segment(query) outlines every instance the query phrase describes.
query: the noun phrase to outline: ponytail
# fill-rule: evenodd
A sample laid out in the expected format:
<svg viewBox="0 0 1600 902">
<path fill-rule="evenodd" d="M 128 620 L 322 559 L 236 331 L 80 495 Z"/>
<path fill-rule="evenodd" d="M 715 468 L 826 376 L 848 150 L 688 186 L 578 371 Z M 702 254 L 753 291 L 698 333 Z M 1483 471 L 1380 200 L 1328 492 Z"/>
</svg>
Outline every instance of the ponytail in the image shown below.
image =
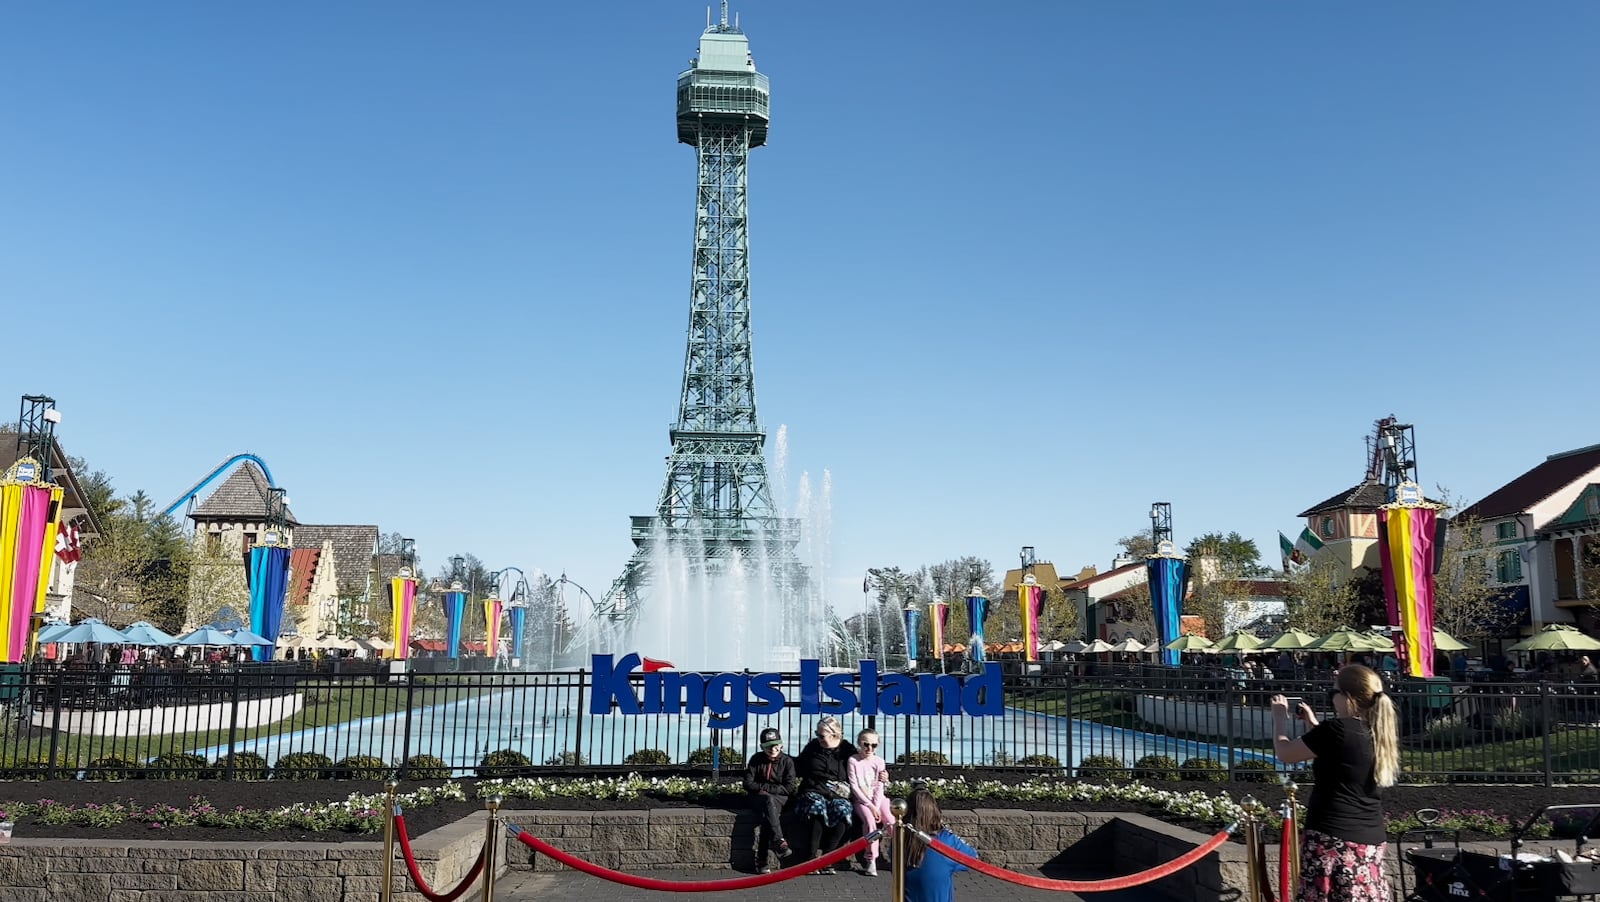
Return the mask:
<svg viewBox="0 0 1600 902">
<path fill-rule="evenodd" d="M 1386 693 L 1380 693 L 1375 697 L 1371 706 L 1361 712 L 1362 719 L 1366 721 L 1374 742 L 1374 779 L 1379 787 L 1389 787 L 1395 784 L 1399 775 L 1400 763 L 1397 734 L 1398 715 L 1394 704 Z"/>
</svg>

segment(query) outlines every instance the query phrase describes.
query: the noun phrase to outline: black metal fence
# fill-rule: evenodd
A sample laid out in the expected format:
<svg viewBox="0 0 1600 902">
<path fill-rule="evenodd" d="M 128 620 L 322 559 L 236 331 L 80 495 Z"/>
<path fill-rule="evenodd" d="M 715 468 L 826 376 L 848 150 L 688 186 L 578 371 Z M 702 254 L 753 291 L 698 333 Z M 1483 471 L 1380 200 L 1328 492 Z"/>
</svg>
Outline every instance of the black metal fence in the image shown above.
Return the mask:
<svg viewBox="0 0 1600 902">
<path fill-rule="evenodd" d="M 682 713 L 590 713 L 595 687 L 588 672 L 519 673 L 315 672 L 270 665 L 217 670 L 61 669 L 0 673 L 0 703 L 6 723 L 0 734 L 0 779 L 204 776 L 218 778 L 373 777 L 405 767 L 409 777 L 475 774 L 487 755 L 502 773 L 548 768 L 713 765 L 736 770 L 757 750 L 760 729 L 779 728 L 791 754 L 808 742 L 819 715 L 802 709 L 798 674 L 779 680 L 785 703 L 775 714 L 721 716 L 697 709 Z M 1225 771 L 1240 779 L 1274 779 L 1268 699 L 1279 692 L 1327 713 L 1327 680 L 1254 680 L 1219 671 L 1080 665 L 1003 678 L 1003 714 L 840 715 L 848 739 L 861 729 L 876 729 L 890 764 L 936 764 L 1165 779 L 1175 767 L 1192 778 Z M 1600 782 L 1600 685 L 1576 682 L 1511 684 L 1402 682 L 1389 690 L 1401 712 L 1404 779 L 1413 782 Z"/>
</svg>

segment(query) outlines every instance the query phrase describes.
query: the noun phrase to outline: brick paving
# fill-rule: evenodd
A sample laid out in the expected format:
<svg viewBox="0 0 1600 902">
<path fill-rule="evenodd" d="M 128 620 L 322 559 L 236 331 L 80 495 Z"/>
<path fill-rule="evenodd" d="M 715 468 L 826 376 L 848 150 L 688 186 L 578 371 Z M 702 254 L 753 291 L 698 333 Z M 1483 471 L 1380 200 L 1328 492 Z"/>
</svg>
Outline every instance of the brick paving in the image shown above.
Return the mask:
<svg viewBox="0 0 1600 902">
<path fill-rule="evenodd" d="M 857 870 L 833 875 L 810 875 L 758 888 L 714 893 L 684 893 L 640 890 L 571 871 L 540 872 L 514 871 L 497 881 L 495 895 L 497 902 L 623 902 L 699 898 L 748 902 L 887 902 L 891 896 L 891 880 L 887 873 L 871 879 Z M 1085 895 L 1032 889 L 970 873 L 957 874 L 956 898 L 968 902 L 1133 902 L 1155 902 L 1163 897 L 1150 892 L 1130 891 Z M 645 875 L 666 880 L 715 880 L 747 875 L 729 870 L 651 870 Z"/>
</svg>

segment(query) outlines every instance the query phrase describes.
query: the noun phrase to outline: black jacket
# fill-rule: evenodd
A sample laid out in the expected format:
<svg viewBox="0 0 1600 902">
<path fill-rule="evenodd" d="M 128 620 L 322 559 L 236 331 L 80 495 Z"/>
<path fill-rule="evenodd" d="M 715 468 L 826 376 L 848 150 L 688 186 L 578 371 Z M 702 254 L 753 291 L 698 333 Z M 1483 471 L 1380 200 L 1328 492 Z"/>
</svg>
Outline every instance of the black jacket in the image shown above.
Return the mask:
<svg viewBox="0 0 1600 902">
<path fill-rule="evenodd" d="M 849 741 L 842 741 L 835 748 L 829 749 L 823 745 L 819 739 L 813 738 L 796 758 L 796 767 L 801 783 L 800 792 L 816 790 L 823 782 L 836 781 L 849 782 L 848 761 L 858 751 Z"/>
<path fill-rule="evenodd" d="M 744 787 L 747 792 L 753 794 L 765 794 L 784 797 L 791 795 L 796 778 L 795 761 L 788 754 L 782 753 L 775 759 L 770 758 L 765 752 L 758 752 L 749 759 L 744 780 Z"/>
</svg>

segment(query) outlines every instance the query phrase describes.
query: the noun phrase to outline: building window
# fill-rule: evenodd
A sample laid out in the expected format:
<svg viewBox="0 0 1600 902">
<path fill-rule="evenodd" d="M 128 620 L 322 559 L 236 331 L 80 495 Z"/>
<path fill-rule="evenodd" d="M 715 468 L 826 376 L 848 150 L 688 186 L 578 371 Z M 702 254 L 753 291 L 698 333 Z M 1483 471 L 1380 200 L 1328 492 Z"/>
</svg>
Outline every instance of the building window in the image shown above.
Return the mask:
<svg viewBox="0 0 1600 902">
<path fill-rule="evenodd" d="M 1321 527 L 1321 533 L 1324 538 L 1332 538 L 1335 534 L 1335 520 L 1332 516 L 1322 518 Z"/>
<path fill-rule="evenodd" d="M 1600 516 L 1600 494 L 1591 494 L 1586 501 L 1586 511 L 1591 516 Z"/>
<path fill-rule="evenodd" d="M 1522 578 L 1522 564 L 1520 554 L 1516 551 L 1506 551 L 1499 554 L 1497 558 L 1496 573 L 1497 582 L 1504 584 L 1519 582 Z"/>
<path fill-rule="evenodd" d="M 1496 533 L 1497 539 L 1502 540 L 1514 539 L 1518 538 L 1517 522 L 1503 522 L 1496 525 Z"/>
</svg>

